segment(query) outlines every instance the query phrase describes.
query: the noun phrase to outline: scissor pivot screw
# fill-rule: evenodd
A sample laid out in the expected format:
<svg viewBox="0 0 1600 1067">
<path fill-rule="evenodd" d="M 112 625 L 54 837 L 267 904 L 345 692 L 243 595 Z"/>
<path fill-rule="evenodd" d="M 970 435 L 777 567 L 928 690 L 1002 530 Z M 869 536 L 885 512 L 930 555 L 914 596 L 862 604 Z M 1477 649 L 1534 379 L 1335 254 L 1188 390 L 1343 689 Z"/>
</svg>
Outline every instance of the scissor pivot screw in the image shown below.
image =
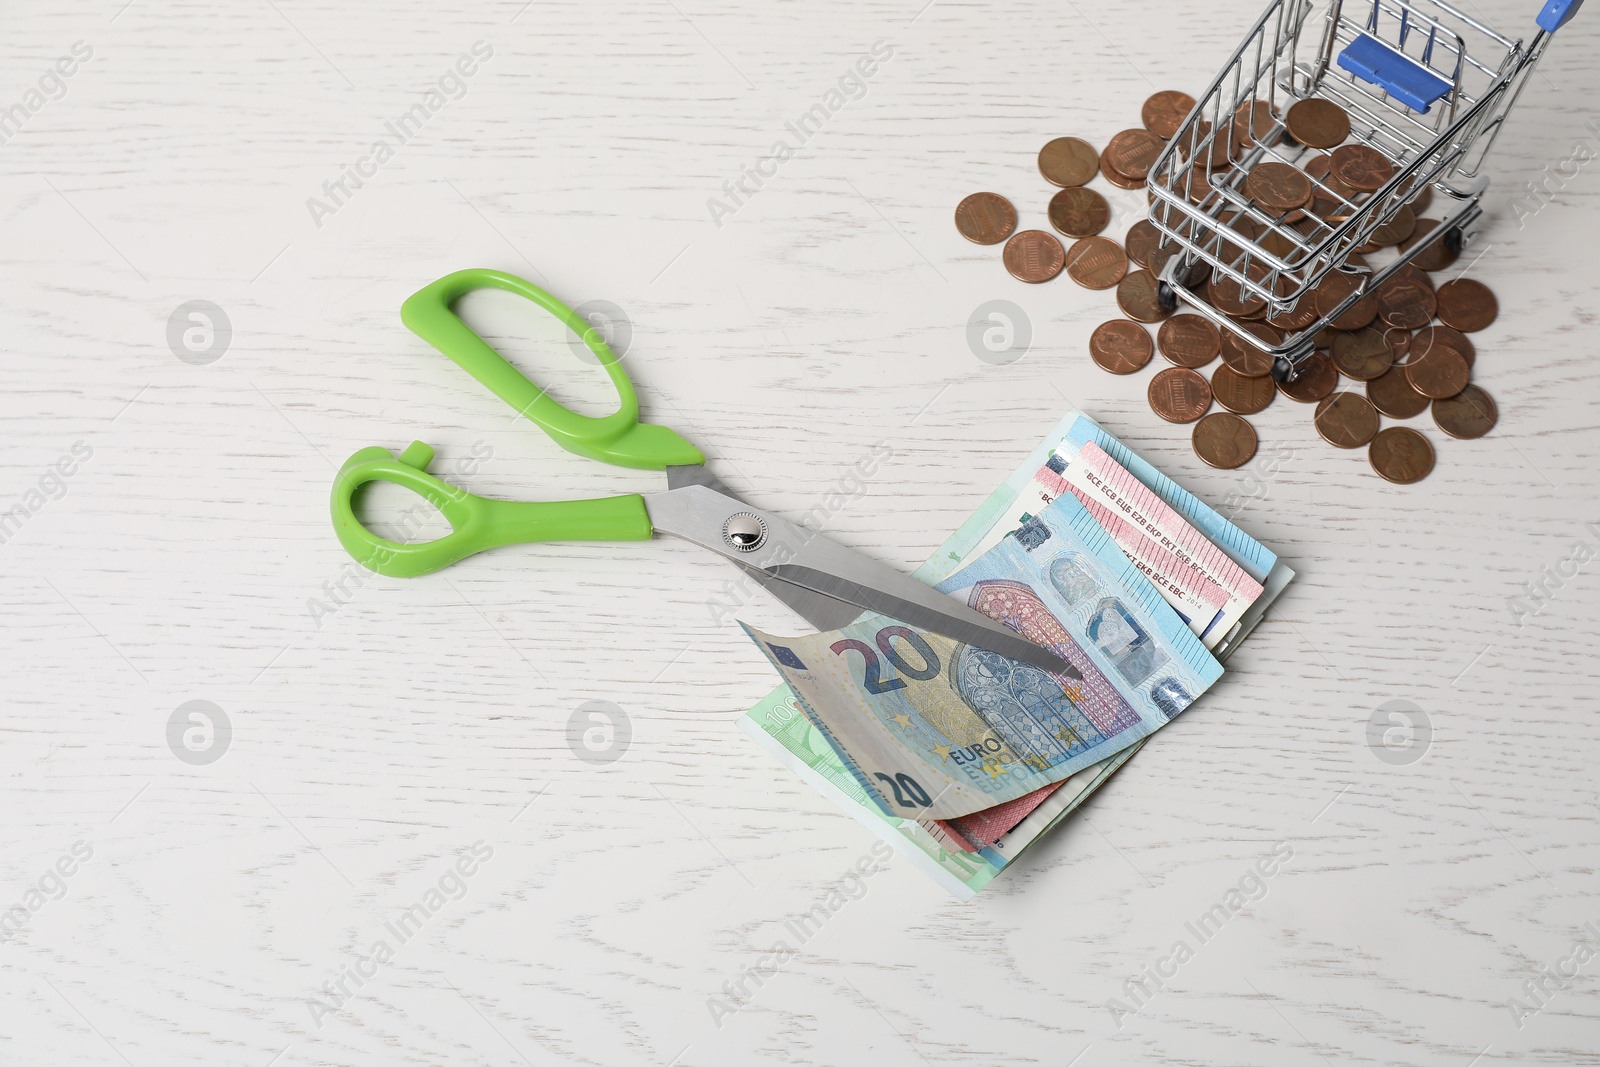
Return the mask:
<svg viewBox="0 0 1600 1067">
<path fill-rule="evenodd" d="M 723 536 L 730 547 L 742 552 L 754 551 L 764 543 L 766 532 L 765 524 L 756 514 L 743 512 L 732 516 L 724 523 Z"/>
</svg>

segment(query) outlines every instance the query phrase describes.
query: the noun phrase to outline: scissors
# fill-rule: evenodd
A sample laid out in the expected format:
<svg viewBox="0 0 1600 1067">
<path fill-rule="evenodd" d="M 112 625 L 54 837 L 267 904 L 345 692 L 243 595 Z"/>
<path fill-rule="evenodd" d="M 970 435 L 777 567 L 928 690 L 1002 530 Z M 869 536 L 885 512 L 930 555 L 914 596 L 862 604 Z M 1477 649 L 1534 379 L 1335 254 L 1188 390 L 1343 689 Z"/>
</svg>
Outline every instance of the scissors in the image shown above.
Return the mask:
<svg viewBox="0 0 1600 1067">
<path fill-rule="evenodd" d="M 402 303 L 401 321 L 570 452 L 621 467 L 666 471 L 667 491 L 597 499 L 544 502 L 501 501 L 473 495 L 426 473 L 435 450 L 416 440 L 396 456 L 384 447 L 364 447 L 349 458 L 337 473 L 331 496 L 332 523 L 343 546 L 358 563 L 384 576 L 413 577 L 431 573 L 481 551 L 518 544 L 581 540 L 633 541 L 664 533 L 689 541 L 729 560 L 821 632 L 838 628 L 869 610 L 1051 672 L 1077 678 L 1081 673 L 1063 658 L 961 603 L 890 567 L 739 499 L 706 469 L 704 454 L 670 428 L 640 421 L 637 395 L 618 358 L 591 324 L 543 289 L 511 274 L 488 268 L 454 272 L 422 288 Z M 582 338 L 606 372 L 619 397 L 618 410 L 600 418 L 572 412 L 514 368 L 459 317 L 451 306 L 466 293 L 490 287 L 516 294 L 547 310 Z M 416 492 L 444 516 L 452 531 L 430 542 L 400 543 L 372 534 L 355 515 L 355 499 L 363 486 L 378 480 Z"/>
</svg>

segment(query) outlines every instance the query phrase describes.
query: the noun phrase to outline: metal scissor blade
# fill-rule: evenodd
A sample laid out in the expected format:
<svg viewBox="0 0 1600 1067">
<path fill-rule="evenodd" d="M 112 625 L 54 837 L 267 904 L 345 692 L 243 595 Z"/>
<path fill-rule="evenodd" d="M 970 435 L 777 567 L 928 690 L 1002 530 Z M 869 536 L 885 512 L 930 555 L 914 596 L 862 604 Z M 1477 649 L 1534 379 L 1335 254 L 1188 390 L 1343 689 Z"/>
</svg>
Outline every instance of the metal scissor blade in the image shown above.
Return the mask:
<svg viewBox="0 0 1600 1067">
<path fill-rule="evenodd" d="M 924 598 L 907 599 L 890 590 L 858 582 L 841 575 L 796 564 L 782 564 L 772 568 L 772 572 L 778 577 L 914 625 L 1053 673 L 1081 679 L 1081 672 L 1067 661 L 989 618 L 920 583 L 915 583 L 947 604 L 928 604 Z M 905 589 L 896 582 L 895 589 Z"/>
<path fill-rule="evenodd" d="M 782 602 L 812 626 L 821 631 L 835 630 L 847 625 L 865 611 L 861 606 L 782 579 L 762 569 L 739 562 L 740 568 L 774 597 Z"/>
<path fill-rule="evenodd" d="M 877 612 L 1050 672 L 1080 678 L 1080 672 L 1067 661 L 982 614 L 895 569 L 782 518 L 747 505 L 715 483 L 715 479 L 691 469 L 668 468 L 670 491 L 645 498 L 653 528 L 696 543 L 747 569 L 758 569 L 778 582 L 785 582 L 836 601 Z M 725 534 L 730 520 L 747 515 L 759 521 L 762 534 L 758 543 L 738 548 Z M 801 614 L 820 629 L 838 628 L 840 621 L 824 626 L 802 610 Z"/>
<path fill-rule="evenodd" d="M 673 465 L 666 468 L 669 490 L 674 490 L 690 485 L 704 485 L 731 499 L 737 499 L 704 465 Z"/>
</svg>

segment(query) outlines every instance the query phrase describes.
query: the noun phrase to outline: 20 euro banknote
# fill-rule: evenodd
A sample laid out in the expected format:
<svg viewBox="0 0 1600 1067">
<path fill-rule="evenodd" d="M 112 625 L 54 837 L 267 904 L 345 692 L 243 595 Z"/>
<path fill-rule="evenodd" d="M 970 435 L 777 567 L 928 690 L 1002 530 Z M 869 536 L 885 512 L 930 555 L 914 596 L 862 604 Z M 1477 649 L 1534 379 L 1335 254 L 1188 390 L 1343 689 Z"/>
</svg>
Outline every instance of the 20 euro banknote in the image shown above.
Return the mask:
<svg viewBox="0 0 1600 1067">
<path fill-rule="evenodd" d="M 865 790 L 889 814 L 931 819 L 953 818 L 1004 803 L 1066 778 L 1146 737 L 1183 710 L 1221 675 L 1221 667 L 1081 505 L 1069 494 L 938 587 L 1066 658 L 1082 677 L 1058 676 L 871 612 L 839 631 L 783 639 L 745 628 L 792 689 L 803 710 Z"/>
<path fill-rule="evenodd" d="M 871 795 L 863 789 L 831 745 L 803 713 L 788 686 L 782 684 L 740 719 L 739 727 L 758 744 L 851 817 L 897 849 L 903 856 L 960 900 L 971 899 L 1012 860 L 1086 798 L 1142 746 L 1138 743 L 1058 783 L 1049 799 L 1001 839 L 979 853 L 947 845 L 938 823 L 885 814 Z"/>
</svg>

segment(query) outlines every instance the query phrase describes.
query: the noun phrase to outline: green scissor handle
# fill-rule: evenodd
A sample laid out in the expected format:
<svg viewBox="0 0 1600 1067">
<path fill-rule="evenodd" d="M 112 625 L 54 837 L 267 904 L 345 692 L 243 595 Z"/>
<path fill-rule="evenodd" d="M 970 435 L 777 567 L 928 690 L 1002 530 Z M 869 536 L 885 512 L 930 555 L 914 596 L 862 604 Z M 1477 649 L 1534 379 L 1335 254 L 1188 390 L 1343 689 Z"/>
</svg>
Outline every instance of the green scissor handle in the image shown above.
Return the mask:
<svg viewBox="0 0 1600 1067">
<path fill-rule="evenodd" d="M 571 452 L 620 466 L 645 469 L 704 464 L 704 455 L 668 427 L 640 423 L 637 396 L 617 357 L 592 326 L 548 292 L 509 273 L 486 269 L 458 270 L 418 291 L 402 304 L 402 321 Z M 343 546 L 357 562 L 385 576 L 412 577 L 430 573 L 483 550 L 518 543 L 573 540 L 643 540 L 652 536 L 652 526 L 642 497 L 636 494 L 589 500 L 550 502 L 499 501 L 472 495 L 425 472 L 435 453 L 429 445 L 416 440 L 398 458 L 380 446 L 358 450 L 340 468 L 331 494 L 333 524 Z M 552 313 L 585 341 L 609 376 L 619 395 L 618 411 L 600 418 L 583 416 L 566 408 L 515 369 L 457 316 L 451 305 L 464 294 L 485 287 L 499 288 L 527 298 Z M 355 514 L 355 498 L 363 485 L 383 480 L 416 492 L 447 519 L 452 532 L 430 542 L 406 544 L 379 537 L 364 526 Z"/>
<path fill-rule="evenodd" d="M 429 445 L 416 440 L 397 458 L 386 449 L 374 446 L 357 451 L 345 463 L 335 479 L 331 503 L 334 527 L 343 546 L 358 563 L 378 573 L 393 577 L 414 577 L 436 571 L 472 554 L 492 548 L 521 543 L 574 540 L 643 540 L 652 537 L 652 526 L 642 497 L 636 494 L 589 500 L 546 502 L 521 502 L 494 500 L 470 494 L 425 472 L 435 453 Z M 354 497 L 361 487 L 373 481 L 387 481 L 415 492 L 445 516 L 453 532 L 432 541 L 406 544 L 379 537 L 361 524 L 354 511 Z"/>
<path fill-rule="evenodd" d="M 400 316 L 405 325 L 461 366 L 508 404 L 539 426 L 562 447 L 577 454 L 624 467 L 661 470 L 673 465 L 700 465 L 706 460 L 701 452 L 667 427 L 640 423 L 637 396 L 618 358 L 592 326 L 558 299 L 532 283 L 505 272 L 488 269 L 469 269 L 452 273 L 422 288 L 403 303 Z M 492 286 L 527 298 L 553 314 L 585 341 L 616 387 L 620 402 L 617 412 L 601 417 L 587 417 L 571 411 L 515 369 L 456 314 L 451 305 L 466 293 Z"/>
</svg>

